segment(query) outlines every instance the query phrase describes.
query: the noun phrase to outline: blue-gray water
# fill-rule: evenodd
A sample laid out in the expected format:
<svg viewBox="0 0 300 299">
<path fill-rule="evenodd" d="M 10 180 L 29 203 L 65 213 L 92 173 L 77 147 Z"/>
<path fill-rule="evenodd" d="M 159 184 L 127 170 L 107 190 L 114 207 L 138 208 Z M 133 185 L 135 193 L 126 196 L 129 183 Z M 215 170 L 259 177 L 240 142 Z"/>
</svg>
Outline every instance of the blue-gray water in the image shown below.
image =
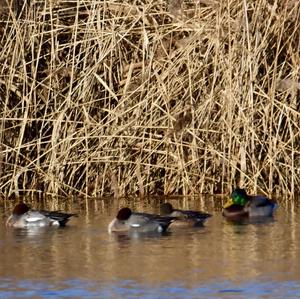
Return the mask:
<svg viewBox="0 0 300 299">
<path fill-rule="evenodd" d="M 107 234 L 107 226 L 119 207 L 128 203 L 116 201 L 112 204 L 100 200 L 90 201 L 88 205 L 76 203 L 62 204 L 59 208 L 79 213 L 79 217 L 71 220 L 66 228 L 61 229 L 19 230 L 5 228 L 5 222 L 13 205 L 7 202 L 0 207 L 0 298 L 300 298 L 300 231 L 298 202 L 282 201 L 273 219 L 240 225 L 233 224 L 223 219 L 220 209 L 221 205 L 220 198 L 204 199 L 175 199 L 171 202 L 177 207 L 206 210 L 214 215 L 203 228 L 173 231 L 165 235 L 129 235 L 117 236 Z M 146 202 L 131 203 L 131 206 L 142 211 L 153 212 L 157 211 L 157 204 Z M 47 204 L 47 209 L 56 208 L 53 204 Z"/>
</svg>

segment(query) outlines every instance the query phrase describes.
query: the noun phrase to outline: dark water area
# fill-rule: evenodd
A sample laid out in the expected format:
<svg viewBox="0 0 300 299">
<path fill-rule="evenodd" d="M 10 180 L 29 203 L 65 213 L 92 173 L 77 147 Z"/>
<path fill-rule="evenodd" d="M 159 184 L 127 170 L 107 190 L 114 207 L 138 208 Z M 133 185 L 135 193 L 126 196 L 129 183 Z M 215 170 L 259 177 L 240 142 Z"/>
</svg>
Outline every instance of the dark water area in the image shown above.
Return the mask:
<svg viewBox="0 0 300 299">
<path fill-rule="evenodd" d="M 13 204 L 7 201 L 0 206 L 0 250 L 1 254 L 0 277 L 0 298 L 300 298 L 300 244 L 299 201 L 282 200 L 274 218 L 265 219 L 238 224 L 229 222 L 222 217 L 221 210 L 222 203 L 220 198 L 180 198 L 170 200 L 176 208 L 204 210 L 213 214 L 208 220 L 203 228 L 195 228 L 174 230 L 164 234 L 126 234 L 120 235 L 108 234 L 107 226 L 120 206 L 128 205 L 136 210 L 147 212 L 158 212 L 158 201 L 111 201 L 95 200 L 80 204 L 76 202 L 58 205 L 46 204 L 45 208 L 52 209 L 59 208 L 66 211 L 78 213 L 78 217 L 71 220 L 65 228 L 29 229 L 31 230 L 5 228 L 5 222 L 11 212 Z"/>
</svg>

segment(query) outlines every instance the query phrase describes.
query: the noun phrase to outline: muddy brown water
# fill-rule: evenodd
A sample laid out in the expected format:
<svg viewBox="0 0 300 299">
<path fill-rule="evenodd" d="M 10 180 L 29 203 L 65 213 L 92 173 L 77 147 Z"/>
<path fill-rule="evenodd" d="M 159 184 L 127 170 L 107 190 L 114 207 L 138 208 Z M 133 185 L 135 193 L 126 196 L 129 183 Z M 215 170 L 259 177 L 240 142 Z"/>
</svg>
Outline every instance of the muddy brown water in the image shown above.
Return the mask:
<svg viewBox="0 0 300 299">
<path fill-rule="evenodd" d="M 131 202 L 94 200 L 87 205 L 76 202 L 60 205 L 59 207 L 76 213 L 80 216 L 71 220 L 65 228 L 38 229 L 34 230 L 7 229 L 4 224 L 12 208 L 11 202 L 0 206 L 0 298 L 300 298 L 300 244 L 299 201 L 281 201 L 274 218 L 241 224 L 231 223 L 222 218 L 220 198 L 207 198 L 185 198 L 173 199 L 172 203 L 178 208 L 201 209 L 213 214 L 204 227 L 172 231 L 166 234 L 142 235 L 135 234 L 111 235 L 107 233 L 107 225 L 113 217 L 119 206 L 128 205 L 141 211 L 158 212 L 158 201 Z M 47 208 L 55 208 L 54 204 L 47 204 Z"/>
</svg>

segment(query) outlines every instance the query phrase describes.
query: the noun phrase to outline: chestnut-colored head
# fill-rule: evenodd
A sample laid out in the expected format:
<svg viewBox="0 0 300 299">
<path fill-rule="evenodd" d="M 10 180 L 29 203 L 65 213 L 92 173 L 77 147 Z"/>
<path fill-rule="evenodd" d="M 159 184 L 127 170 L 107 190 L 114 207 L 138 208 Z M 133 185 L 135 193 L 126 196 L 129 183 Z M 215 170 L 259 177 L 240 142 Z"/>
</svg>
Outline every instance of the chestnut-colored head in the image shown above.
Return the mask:
<svg viewBox="0 0 300 299">
<path fill-rule="evenodd" d="M 17 204 L 14 208 L 12 213 L 14 214 L 12 215 L 20 216 L 24 214 L 29 211 L 29 208 L 25 203 L 21 202 Z"/>
<path fill-rule="evenodd" d="M 124 221 L 129 219 L 132 213 L 131 209 L 127 207 L 120 209 L 116 217 L 119 220 Z"/>
</svg>

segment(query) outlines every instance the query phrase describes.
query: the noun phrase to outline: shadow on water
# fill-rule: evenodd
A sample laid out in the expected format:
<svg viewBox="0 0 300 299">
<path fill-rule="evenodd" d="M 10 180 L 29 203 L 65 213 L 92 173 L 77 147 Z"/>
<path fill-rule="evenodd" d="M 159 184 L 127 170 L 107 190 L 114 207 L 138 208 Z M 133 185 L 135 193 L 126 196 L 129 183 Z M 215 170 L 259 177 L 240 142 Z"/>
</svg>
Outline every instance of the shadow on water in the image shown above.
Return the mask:
<svg viewBox="0 0 300 299">
<path fill-rule="evenodd" d="M 0 210 L 0 248 L 2 257 L 0 271 L 0 298 L 195 298 L 295 298 L 300 296 L 300 270 L 298 263 L 300 256 L 300 238 L 299 207 L 298 203 L 283 202 L 273 218 L 260 218 L 235 222 L 225 220 L 221 214 L 221 202 L 218 198 L 198 199 L 190 199 L 181 198 L 172 200 L 173 205 L 179 208 L 203 210 L 213 214 L 201 228 L 175 229 L 163 234 L 155 233 L 128 233 L 108 234 L 107 226 L 120 206 L 130 205 L 132 209 L 147 212 L 158 212 L 158 202 L 135 202 L 115 201 L 107 203 L 99 200 L 90 202 L 88 207 L 84 207 L 80 204 L 64 205 L 59 209 L 78 213 L 79 217 L 71 220 L 65 228 L 19 229 L 7 229 L 4 224 L 13 206 Z M 51 205 L 44 208 L 51 209 Z"/>
</svg>

